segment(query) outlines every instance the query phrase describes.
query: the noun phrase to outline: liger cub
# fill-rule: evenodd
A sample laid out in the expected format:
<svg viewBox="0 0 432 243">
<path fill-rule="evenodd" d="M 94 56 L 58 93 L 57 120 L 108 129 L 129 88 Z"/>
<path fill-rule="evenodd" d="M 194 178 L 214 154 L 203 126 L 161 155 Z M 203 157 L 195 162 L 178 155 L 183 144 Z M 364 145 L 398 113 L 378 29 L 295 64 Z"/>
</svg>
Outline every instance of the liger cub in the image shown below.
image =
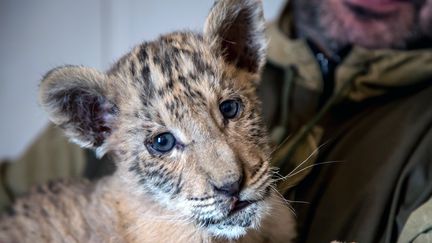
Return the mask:
<svg viewBox="0 0 432 243">
<path fill-rule="evenodd" d="M 262 6 L 260 0 L 219 0 L 213 6 L 207 18 L 203 34 L 177 32 L 162 36 L 155 41 L 142 43 L 134 48 L 105 73 L 83 66 L 64 66 L 53 69 L 45 75 L 40 86 L 40 102 L 52 121 L 60 127 L 72 141 L 84 147 L 94 149 L 99 156 L 109 153 L 115 160 L 116 172 L 95 182 L 81 181 L 53 182 L 16 203 L 13 216 L 5 216 L 0 223 L 0 242 L 289 242 L 294 236 L 294 220 L 289 209 L 273 188 L 272 170 L 269 164 L 270 148 L 264 126 L 260 118 L 260 105 L 256 92 L 261 70 L 265 61 L 266 44 Z"/>
</svg>

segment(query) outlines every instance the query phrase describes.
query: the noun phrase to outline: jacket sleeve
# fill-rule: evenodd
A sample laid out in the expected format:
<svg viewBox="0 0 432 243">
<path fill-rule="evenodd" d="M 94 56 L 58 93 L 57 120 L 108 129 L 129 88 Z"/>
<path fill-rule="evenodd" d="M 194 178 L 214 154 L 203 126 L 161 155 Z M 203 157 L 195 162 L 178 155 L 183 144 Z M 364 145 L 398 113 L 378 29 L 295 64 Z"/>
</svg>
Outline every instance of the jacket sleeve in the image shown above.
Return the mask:
<svg viewBox="0 0 432 243">
<path fill-rule="evenodd" d="M 53 179 L 69 177 L 82 176 L 85 165 L 85 154 L 84 150 L 74 144 L 70 143 L 60 130 L 53 125 L 49 125 L 36 139 L 24 153 L 21 157 L 15 160 L 9 160 L 1 161 L 0 186 L 0 210 L 5 208 L 18 196 L 25 194 L 32 186 L 44 183 Z"/>
<path fill-rule="evenodd" d="M 411 213 L 398 239 L 398 243 L 404 243 L 411 242 L 415 243 L 430 242 L 432 241 L 432 198 L 428 200 L 428 201 Z"/>
</svg>

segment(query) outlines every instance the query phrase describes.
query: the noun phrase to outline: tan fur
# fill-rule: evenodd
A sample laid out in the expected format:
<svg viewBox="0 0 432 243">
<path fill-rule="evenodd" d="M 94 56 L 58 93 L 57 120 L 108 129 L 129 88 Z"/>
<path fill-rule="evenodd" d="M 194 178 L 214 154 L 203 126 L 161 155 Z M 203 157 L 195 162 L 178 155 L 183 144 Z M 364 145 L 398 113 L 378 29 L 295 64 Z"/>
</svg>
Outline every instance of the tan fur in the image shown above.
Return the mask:
<svg viewBox="0 0 432 243">
<path fill-rule="evenodd" d="M 18 214 L 1 223 L 0 242 L 140 242 L 228 242 L 224 239 L 215 239 L 202 232 L 196 230 L 196 226 L 178 218 L 175 213 L 167 210 L 151 200 L 142 199 L 135 200 L 121 188 L 116 188 L 119 183 L 110 178 L 104 178 L 96 185 L 92 185 L 85 181 L 79 183 L 75 181 L 72 186 L 68 181 L 37 188 L 30 197 L 18 201 L 15 208 Z M 275 198 L 271 212 L 263 219 L 262 226 L 258 229 L 252 230 L 244 237 L 234 242 L 288 242 L 295 234 L 292 228 L 294 222 L 291 214 L 282 202 Z M 125 196 L 128 200 L 124 200 Z"/>
<path fill-rule="evenodd" d="M 221 0 L 216 3 L 207 19 L 204 36 L 186 32 L 166 35 L 155 41 L 141 44 L 123 57 L 106 73 L 79 66 L 60 67 L 49 72 L 42 81 L 40 95 L 41 103 L 54 123 L 60 126 L 72 140 L 84 147 L 95 149 L 99 155 L 110 154 L 114 158 L 117 168 L 115 173 L 94 183 L 82 182 L 57 182 L 41 188 L 17 203 L 11 215 L 0 222 L 0 242 L 227 242 L 288 242 L 295 236 L 292 216 L 286 204 L 273 189 L 272 171 L 269 164 L 270 152 L 267 135 L 259 115 L 260 104 L 256 94 L 256 86 L 265 58 L 264 22 L 260 2 L 255 0 Z M 177 141 L 175 147 L 167 152 L 157 152 L 152 146 L 155 136 L 171 132 Z M 234 118 L 227 119 L 221 114 L 220 103 L 235 99 L 241 107 Z M 242 187 L 233 196 L 220 189 L 235 182 Z M 253 202 L 239 211 L 232 211 L 238 202 Z"/>
</svg>

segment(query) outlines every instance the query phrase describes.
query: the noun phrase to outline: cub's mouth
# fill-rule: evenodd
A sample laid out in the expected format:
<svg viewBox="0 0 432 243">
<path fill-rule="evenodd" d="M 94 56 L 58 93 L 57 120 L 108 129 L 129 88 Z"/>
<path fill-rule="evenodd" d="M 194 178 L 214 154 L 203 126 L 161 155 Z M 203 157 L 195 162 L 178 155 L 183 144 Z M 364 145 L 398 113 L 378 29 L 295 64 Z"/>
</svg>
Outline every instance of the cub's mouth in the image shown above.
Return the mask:
<svg viewBox="0 0 432 243">
<path fill-rule="evenodd" d="M 191 215 L 198 227 L 213 236 L 228 239 L 236 239 L 246 234 L 248 229 L 258 229 L 264 215 L 268 214 L 273 203 L 272 202 L 275 196 L 272 189 L 272 181 L 267 179 L 263 175 L 258 178 L 264 178 L 258 183 L 249 185 L 235 193 L 214 194 L 210 196 L 200 197 L 190 197 Z"/>
<path fill-rule="evenodd" d="M 241 211 L 251 205 L 257 202 L 257 200 L 252 201 L 246 200 L 244 201 L 239 201 L 235 202 L 233 207 L 232 208 L 229 215 L 232 215 L 236 213 Z"/>
<path fill-rule="evenodd" d="M 211 215 L 217 215 L 217 212 L 209 212 L 209 217 L 201 218 L 197 220 L 198 225 L 199 225 L 213 236 L 223 237 L 229 239 L 236 239 L 244 235 L 249 228 L 257 228 L 261 221 L 262 216 L 268 211 L 269 207 L 268 197 L 256 200 L 239 200 L 232 204 L 229 210 L 229 212 L 221 217 L 214 217 Z"/>
</svg>

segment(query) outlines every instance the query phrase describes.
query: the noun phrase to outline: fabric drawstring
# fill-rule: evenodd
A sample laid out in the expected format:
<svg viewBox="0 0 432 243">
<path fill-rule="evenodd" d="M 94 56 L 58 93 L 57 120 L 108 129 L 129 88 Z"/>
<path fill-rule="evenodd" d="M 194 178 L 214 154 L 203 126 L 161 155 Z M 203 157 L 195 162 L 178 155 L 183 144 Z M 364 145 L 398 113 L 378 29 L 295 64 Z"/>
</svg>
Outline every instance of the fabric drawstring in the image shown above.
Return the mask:
<svg viewBox="0 0 432 243">
<path fill-rule="evenodd" d="M 294 80 L 296 75 L 296 71 L 294 66 L 290 66 L 285 68 L 283 77 L 284 77 L 283 81 L 284 81 L 282 88 L 282 92 L 280 104 L 281 104 L 280 114 L 280 118 L 277 126 L 273 130 L 272 137 L 276 144 L 281 144 L 287 136 L 287 124 L 288 124 L 291 111 L 291 98 L 292 88 L 294 84 Z"/>
<path fill-rule="evenodd" d="M 348 80 L 339 91 L 329 98 L 329 99 L 313 118 L 296 133 L 291 138 L 278 140 L 280 143 L 274 154 L 273 165 L 278 167 L 280 175 L 285 176 L 290 175 L 293 167 L 298 166 L 303 161 L 291 161 L 299 145 L 306 141 L 306 139 L 312 132 L 319 122 L 330 109 L 336 103 L 344 96 L 351 86 L 353 80 Z M 281 124 L 284 128 L 284 138 L 288 136 L 286 127 L 289 119 L 292 87 L 295 79 L 295 71 L 293 67 L 289 67 L 284 70 L 285 73 L 284 78 L 285 83 L 283 92 L 282 99 Z M 306 176 L 310 170 L 312 166 L 293 177 L 290 177 L 289 180 L 280 180 L 278 187 L 283 194 L 290 188 L 294 186 Z M 304 164 L 304 168 L 314 163 L 312 160 L 310 163 Z M 300 170 L 301 168 L 296 168 Z"/>
</svg>

